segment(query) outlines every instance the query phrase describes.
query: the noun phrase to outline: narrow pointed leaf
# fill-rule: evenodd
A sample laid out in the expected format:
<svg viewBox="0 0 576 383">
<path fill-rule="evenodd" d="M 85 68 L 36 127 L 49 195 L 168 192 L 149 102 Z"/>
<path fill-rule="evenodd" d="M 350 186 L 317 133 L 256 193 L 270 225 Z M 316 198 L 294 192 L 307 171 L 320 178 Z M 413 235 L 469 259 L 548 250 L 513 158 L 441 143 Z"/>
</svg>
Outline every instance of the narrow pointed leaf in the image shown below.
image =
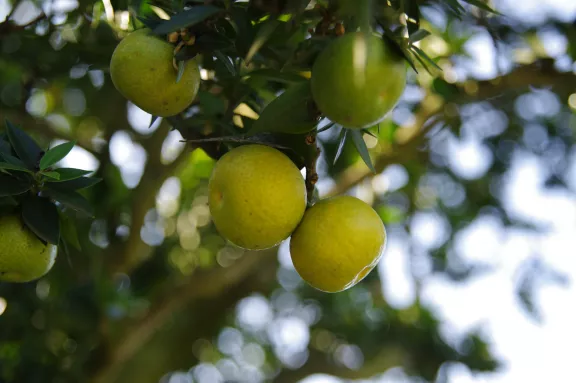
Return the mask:
<svg viewBox="0 0 576 383">
<path fill-rule="evenodd" d="M 343 151 L 348 135 L 348 129 L 344 128 L 342 128 L 339 138 L 339 144 L 333 162 L 333 164 L 335 164 L 341 155 Z"/>
<path fill-rule="evenodd" d="M 22 202 L 22 217 L 25 223 L 38 237 L 47 242 L 58 245 L 60 237 L 60 222 L 57 207 L 47 198 L 35 196 L 31 196 Z"/>
<path fill-rule="evenodd" d="M 158 120 L 159 116 L 156 116 L 152 115 L 151 118 L 148 128 L 150 129 L 154 123 Z"/>
<path fill-rule="evenodd" d="M 438 66 L 438 64 L 429 57 L 423 50 L 416 46 L 412 46 L 412 48 L 417 54 L 431 65 L 437 69 L 442 71 L 442 68 Z"/>
<path fill-rule="evenodd" d="M 481 0 L 462 0 L 465 1 L 467 3 L 475 6 L 486 11 L 499 15 L 501 15 L 501 13 L 495 10 Z"/>
<path fill-rule="evenodd" d="M 214 6 L 207 5 L 205 6 L 195 6 L 189 9 L 179 13 L 173 16 L 168 20 L 163 21 L 156 26 L 153 30 L 154 34 L 160 35 L 167 34 L 181 29 L 190 27 L 203 21 L 221 11 L 221 9 Z"/>
<path fill-rule="evenodd" d="M 60 176 L 60 174 L 54 171 L 51 171 L 47 172 L 42 172 L 42 175 L 48 178 L 54 179 L 55 180 L 59 180 Z"/>
<path fill-rule="evenodd" d="M 178 70 L 176 79 L 176 83 L 178 83 L 181 79 L 183 75 L 185 70 L 186 62 L 184 61 L 179 61 L 178 64 Z"/>
<path fill-rule="evenodd" d="M 12 165 L 17 166 L 21 168 L 26 168 L 29 172 L 33 172 L 31 170 L 27 168 L 26 164 L 16 157 L 11 155 L 12 154 L 4 153 L 0 153 L 0 157 L 3 161 Z"/>
<path fill-rule="evenodd" d="M 17 195 L 22 194 L 26 192 L 32 188 L 32 179 L 23 179 L 17 178 L 3 174 L 0 174 L 0 197 Z"/>
<path fill-rule="evenodd" d="M 32 173 L 31 171 L 26 168 L 22 166 L 0 161 L 0 170 L 17 171 L 21 172 Z"/>
<path fill-rule="evenodd" d="M 272 34 L 280 24 L 280 21 L 273 19 L 268 19 L 261 24 L 259 29 L 251 45 L 245 58 L 246 63 L 250 62 L 254 56 L 266 42 Z"/>
<path fill-rule="evenodd" d="M 43 156 L 40 161 L 40 170 L 43 170 L 55 164 L 61 160 L 67 155 L 68 155 L 75 145 L 75 141 L 71 141 L 56 146 L 46 152 Z"/>
<path fill-rule="evenodd" d="M 79 190 L 87 188 L 92 186 L 98 183 L 102 180 L 101 178 L 91 177 L 82 177 L 66 181 L 58 182 L 52 182 L 47 185 L 50 189 L 67 190 Z"/>
<path fill-rule="evenodd" d="M 10 144 L 7 140 L 7 136 L 6 138 L 2 137 L 4 136 L 4 133 L 1 137 L 0 135 L 0 159 L 2 154 L 11 154 L 11 148 Z"/>
<path fill-rule="evenodd" d="M 236 70 L 232 62 L 231 62 L 229 57 L 225 55 L 220 51 L 216 51 L 215 50 L 214 55 L 217 59 L 218 60 L 223 63 L 224 66 L 231 75 L 234 76 L 236 75 Z"/>
<path fill-rule="evenodd" d="M 35 170 L 42 153 L 42 149 L 38 145 L 30 136 L 21 129 L 12 124 L 8 121 L 5 122 L 7 127 L 6 131 L 12 147 L 19 158 L 30 170 Z"/>
<path fill-rule="evenodd" d="M 377 173 L 372 163 L 371 157 L 370 157 L 368 149 L 365 142 L 363 138 L 363 133 L 358 130 L 352 130 L 351 134 L 353 142 L 358 152 L 365 163 L 372 172 Z"/>
<path fill-rule="evenodd" d="M 415 32 L 411 34 L 410 35 L 409 39 L 411 43 L 414 43 L 422 40 L 431 34 L 430 32 L 424 29 L 420 29 Z"/>
<path fill-rule="evenodd" d="M 58 190 L 51 188 L 43 192 L 49 197 L 57 201 L 63 205 L 72 209 L 86 214 L 93 218 L 94 215 L 93 208 L 88 200 L 80 194 L 74 191 Z"/>
<path fill-rule="evenodd" d="M 92 173 L 92 171 L 88 171 L 80 169 L 70 168 L 58 168 L 53 171 L 59 174 L 59 179 L 52 179 L 48 181 L 51 182 L 59 182 L 71 180 L 84 176 L 90 173 Z"/>
<path fill-rule="evenodd" d="M 76 250 L 80 251 L 81 247 L 78 236 L 77 226 L 74 221 L 71 217 L 64 213 L 60 213 L 60 218 L 61 238 L 64 242 L 73 246 Z"/>
</svg>

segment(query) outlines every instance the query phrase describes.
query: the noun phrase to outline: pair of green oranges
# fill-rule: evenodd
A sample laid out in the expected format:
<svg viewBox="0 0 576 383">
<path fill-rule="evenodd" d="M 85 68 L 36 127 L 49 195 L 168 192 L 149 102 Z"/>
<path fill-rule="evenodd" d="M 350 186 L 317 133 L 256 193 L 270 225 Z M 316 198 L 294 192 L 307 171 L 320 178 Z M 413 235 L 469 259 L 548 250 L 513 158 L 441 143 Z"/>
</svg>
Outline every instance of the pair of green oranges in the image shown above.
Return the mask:
<svg viewBox="0 0 576 383">
<path fill-rule="evenodd" d="M 290 254 L 295 268 L 304 281 L 317 289 L 327 292 L 339 292 L 357 284 L 375 267 L 383 253 L 386 242 L 386 231 L 381 219 L 371 206 L 352 196 L 338 196 L 322 200 L 307 209 L 307 193 L 304 179 L 299 170 L 285 154 L 271 147 L 256 144 L 237 147 L 224 155 L 216 164 L 209 182 L 209 205 L 213 221 L 220 234 L 234 244 L 245 249 L 260 250 L 275 246 L 290 236 Z"/>
</svg>

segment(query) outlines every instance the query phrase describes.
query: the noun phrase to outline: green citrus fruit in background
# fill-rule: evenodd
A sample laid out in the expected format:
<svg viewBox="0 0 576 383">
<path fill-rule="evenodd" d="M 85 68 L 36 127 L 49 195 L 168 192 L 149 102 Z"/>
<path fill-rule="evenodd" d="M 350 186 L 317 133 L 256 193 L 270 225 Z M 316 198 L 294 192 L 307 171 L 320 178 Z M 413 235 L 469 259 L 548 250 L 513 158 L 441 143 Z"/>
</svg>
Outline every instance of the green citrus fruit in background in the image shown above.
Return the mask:
<svg viewBox="0 0 576 383">
<path fill-rule="evenodd" d="M 332 42 L 318 55 L 313 66 L 311 82 L 313 97 L 320 111 L 328 118 L 334 122 L 350 128 L 365 128 L 373 126 L 384 119 L 386 115 L 397 103 L 405 88 L 407 67 L 403 58 L 398 55 L 379 37 L 371 35 L 366 39 L 364 33 L 356 32 L 343 35 Z"/>
<path fill-rule="evenodd" d="M 53 266 L 57 252 L 57 246 L 50 244 L 44 244 L 33 232 L 28 229 L 18 215 L 10 215 L 0 216 L 0 281 L 9 282 L 28 282 L 39 278 L 45 275 Z"/>
<path fill-rule="evenodd" d="M 289 236 L 301 220 L 306 208 L 306 189 L 304 180 L 299 170 L 285 154 L 273 148 L 262 145 L 244 145 L 236 148 L 225 154 L 216 164 L 209 182 L 209 205 L 213 221 L 220 234 L 235 245 L 247 249 L 256 250 L 269 248 L 278 244 Z"/>
<path fill-rule="evenodd" d="M 307 210 L 301 223 L 292 235 L 290 243 L 290 254 L 295 267 L 300 276 L 310 285 L 325 292 L 338 292 L 353 286 L 359 282 L 375 267 L 382 255 L 386 242 L 386 232 L 382 220 L 370 205 L 354 197 L 348 196 L 339 196 L 320 201 Z"/>
<path fill-rule="evenodd" d="M 110 71 L 113 83 L 119 92 L 125 97 L 143 110 L 155 116 L 168 117 L 179 113 L 192 103 L 198 91 L 200 83 L 200 77 L 198 65 L 194 59 L 186 62 L 184 72 L 180 81 L 176 82 L 177 72 L 173 65 L 174 46 L 155 36 L 147 29 L 141 29 L 130 34 L 120 42 L 113 53 L 110 65 Z"/>
</svg>

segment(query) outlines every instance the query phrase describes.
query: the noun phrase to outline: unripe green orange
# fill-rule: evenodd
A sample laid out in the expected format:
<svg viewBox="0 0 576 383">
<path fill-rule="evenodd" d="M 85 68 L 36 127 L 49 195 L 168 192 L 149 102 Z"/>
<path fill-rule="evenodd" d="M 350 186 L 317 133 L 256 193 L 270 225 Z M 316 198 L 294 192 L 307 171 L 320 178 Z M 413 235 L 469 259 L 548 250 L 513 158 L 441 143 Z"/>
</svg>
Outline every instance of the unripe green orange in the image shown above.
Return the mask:
<svg viewBox="0 0 576 383">
<path fill-rule="evenodd" d="M 320 111 L 329 119 L 348 128 L 365 128 L 373 126 L 384 119 L 386 115 L 397 103 L 405 88 L 407 67 L 404 59 L 395 53 L 385 41 L 374 35 L 367 36 L 360 32 L 354 32 L 342 36 L 333 41 L 319 54 L 313 65 L 311 82 L 313 97 Z"/>
<path fill-rule="evenodd" d="M 306 207 L 306 189 L 304 180 L 299 170 L 285 154 L 271 147 L 256 144 L 237 147 L 224 155 L 216 164 L 209 182 L 209 205 L 213 221 L 220 234 L 234 244 L 245 249 L 257 250 L 273 247 L 288 237 L 296 227 L 302 218 Z"/>
<path fill-rule="evenodd" d="M 0 281 L 9 282 L 28 282 L 39 278 L 45 275 L 52 267 L 55 261 L 57 250 L 57 245 L 43 243 L 34 233 L 28 229 L 18 215 L 11 214 L 0 216 Z"/>
<path fill-rule="evenodd" d="M 386 244 L 386 231 L 381 219 L 371 206 L 352 196 L 339 196 L 320 201 L 306 211 L 301 223 L 292 235 L 290 242 L 290 252 L 293 263 L 300 276 L 310 285 L 322 291 L 329 292 L 338 292 L 350 288 L 359 282 L 376 266 L 382 255 Z"/>
<path fill-rule="evenodd" d="M 128 35 L 118 44 L 111 58 L 110 71 L 113 83 L 119 92 L 125 97 L 143 110 L 155 116 L 165 117 L 175 115 L 181 112 L 192 103 L 197 94 L 200 83 L 200 76 L 197 62 L 193 59 L 186 62 L 184 71 L 180 81 L 176 82 L 177 72 L 173 65 L 174 46 L 154 35 L 147 29 L 140 29 Z"/>
</svg>

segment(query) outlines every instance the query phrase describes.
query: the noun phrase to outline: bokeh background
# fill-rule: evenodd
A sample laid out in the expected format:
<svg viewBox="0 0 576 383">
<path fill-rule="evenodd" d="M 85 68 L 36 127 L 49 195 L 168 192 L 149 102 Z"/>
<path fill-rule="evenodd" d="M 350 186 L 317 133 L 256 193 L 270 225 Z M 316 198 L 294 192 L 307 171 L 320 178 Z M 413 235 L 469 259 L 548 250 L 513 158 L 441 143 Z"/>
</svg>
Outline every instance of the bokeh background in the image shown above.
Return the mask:
<svg viewBox="0 0 576 383">
<path fill-rule="evenodd" d="M 338 145 L 338 130 L 320 133 L 319 189 L 322 196 L 349 193 L 373 204 L 387 226 L 390 241 L 378 269 L 356 287 L 340 294 L 323 294 L 308 287 L 293 270 L 286 243 L 268 252 L 246 252 L 228 245 L 214 230 L 207 205 L 206 184 L 214 162 L 204 151 L 182 143 L 180 134 L 159 118 L 150 128 L 151 116 L 123 99 L 113 87 L 106 67 L 116 43 L 132 25 L 127 1 L 102 0 L 0 1 L 0 21 L 9 16 L 14 24 L 0 23 L 0 118 L 15 121 L 46 145 L 73 139 L 79 144 L 61 165 L 89 169 L 104 180 L 87 194 L 96 207 L 97 219 L 78 223 L 83 250 L 61 255 L 52 273 L 36 282 L 22 285 L 0 284 L 0 382 L 152 382 L 187 383 L 247 382 L 328 383 L 357 380 L 367 382 L 576 382 L 573 360 L 576 316 L 576 149 L 576 2 L 568 0 L 496 0 L 490 4 L 504 15 L 498 17 L 467 6 L 468 13 L 459 20 L 439 1 L 420 1 L 424 27 L 433 33 L 419 44 L 444 69 L 438 73 L 412 72 L 403 98 L 375 138 L 364 135 L 378 172 L 371 175 L 351 145 L 335 165 L 331 162 Z M 428 130 L 424 136 L 414 136 L 424 125 Z"/>
</svg>

